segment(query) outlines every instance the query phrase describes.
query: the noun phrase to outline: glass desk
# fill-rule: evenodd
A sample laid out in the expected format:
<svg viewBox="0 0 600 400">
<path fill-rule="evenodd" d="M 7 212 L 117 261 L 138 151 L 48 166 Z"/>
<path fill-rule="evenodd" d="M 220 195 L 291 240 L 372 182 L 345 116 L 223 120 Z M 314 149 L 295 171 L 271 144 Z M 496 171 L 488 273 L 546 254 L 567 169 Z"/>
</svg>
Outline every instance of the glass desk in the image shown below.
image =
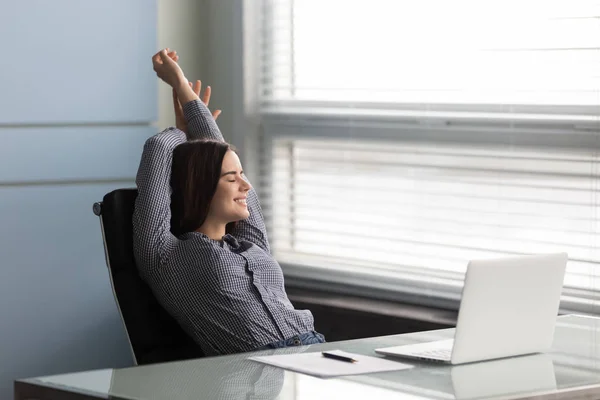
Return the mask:
<svg viewBox="0 0 600 400">
<path fill-rule="evenodd" d="M 374 400 L 397 399 L 516 399 L 526 398 L 547 399 L 585 399 L 600 398 L 600 319 L 570 315 L 558 317 L 553 349 L 549 353 L 455 366 L 448 366 L 417 361 L 401 360 L 415 366 L 407 370 L 328 379 L 321 379 L 282 370 L 277 368 L 246 360 L 248 356 L 319 351 L 329 349 L 339 349 L 365 355 L 375 355 L 374 348 L 451 338 L 455 330 L 449 329 L 355 340 L 184 361 L 120 369 L 109 369 L 19 380 L 15 382 L 15 399 L 54 399 L 274 399 L 291 400 L 320 399 L 367 399 Z"/>
</svg>

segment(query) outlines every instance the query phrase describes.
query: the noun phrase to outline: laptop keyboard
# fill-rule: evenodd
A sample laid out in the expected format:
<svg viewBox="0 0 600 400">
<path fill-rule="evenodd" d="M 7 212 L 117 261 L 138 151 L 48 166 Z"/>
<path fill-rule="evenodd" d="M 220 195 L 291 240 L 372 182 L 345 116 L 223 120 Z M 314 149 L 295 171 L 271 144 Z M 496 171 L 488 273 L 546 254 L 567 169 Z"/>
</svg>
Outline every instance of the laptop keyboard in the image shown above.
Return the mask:
<svg viewBox="0 0 600 400">
<path fill-rule="evenodd" d="M 444 348 L 439 348 L 441 349 L 436 349 L 414 352 L 413 354 L 414 356 L 421 357 L 439 359 L 446 360 L 450 360 L 452 351 L 452 349 Z"/>
<path fill-rule="evenodd" d="M 450 361 L 453 347 L 453 340 L 442 340 L 444 341 L 431 342 L 418 346 L 422 348 L 415 348 L 411 353 L 412 356 L 420 358 L 431 359 L 435 360 L 436 359 L 444 361 Z"/>
</svg>

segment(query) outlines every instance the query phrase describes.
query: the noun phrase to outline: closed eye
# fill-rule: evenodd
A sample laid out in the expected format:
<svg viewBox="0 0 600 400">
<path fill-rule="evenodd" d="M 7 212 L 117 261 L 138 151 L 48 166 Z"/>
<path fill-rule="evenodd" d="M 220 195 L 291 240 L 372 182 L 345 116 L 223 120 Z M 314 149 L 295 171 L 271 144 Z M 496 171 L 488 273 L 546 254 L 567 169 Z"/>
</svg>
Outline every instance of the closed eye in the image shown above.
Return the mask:
<svg viewBox="0 0 600 400">
<path fill-rule="evenodd" d="M 222 174 L 221 177 L 230 176 L 232 175 L 233 176 L 237 175 L 237 172 L 235 171 L 230 171 Z M 240 175 L 243 179 L 245 176 L 244 171 L 240 171 Z M 235 179 L 231 180 L 228 179 L 227 181 L 232 183 L 236 181 Z"/>
</svg>

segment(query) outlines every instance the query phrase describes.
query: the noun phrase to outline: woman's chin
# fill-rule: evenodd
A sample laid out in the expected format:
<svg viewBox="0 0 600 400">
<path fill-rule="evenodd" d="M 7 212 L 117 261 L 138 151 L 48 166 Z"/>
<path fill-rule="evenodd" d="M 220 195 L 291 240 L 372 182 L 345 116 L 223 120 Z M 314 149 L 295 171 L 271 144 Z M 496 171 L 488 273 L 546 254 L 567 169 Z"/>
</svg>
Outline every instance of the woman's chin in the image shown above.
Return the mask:
<svg viewBox="0 0 600 400">
<path fill-rule="evenodd" d="M 249 218 L 250 214 L 251 213 L 247 212 L 245 213 L 241 213 L 237 215 L 236 215 L 235 219 L 230 222 L 237 222 Z"/>
</svg>

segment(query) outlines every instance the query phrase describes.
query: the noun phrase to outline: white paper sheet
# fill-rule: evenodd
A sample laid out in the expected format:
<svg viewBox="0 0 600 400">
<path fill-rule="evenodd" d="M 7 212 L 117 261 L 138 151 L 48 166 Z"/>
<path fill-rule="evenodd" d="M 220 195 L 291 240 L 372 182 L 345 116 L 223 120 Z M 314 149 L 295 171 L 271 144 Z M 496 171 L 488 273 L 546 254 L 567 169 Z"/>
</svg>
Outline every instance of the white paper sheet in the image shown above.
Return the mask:
<svg viewBox="0 0 600 400">
<path fill-rule="evenodd" d="M 320 352 L 296 354 L 291 354 L 249 357 L 249 360 L 256 361 L 288 370 L 322 378 L 373 373 L 378 372 L 393 371 L 412 368 L 412 365 L 402 363 L 378 357 L 374 357 L 345 352 L 340 350 L 329 350 L 326 352 L 331 352 L 353 358 L 358 361 L 354 363 L 325 358 Z"/>
</svg>

